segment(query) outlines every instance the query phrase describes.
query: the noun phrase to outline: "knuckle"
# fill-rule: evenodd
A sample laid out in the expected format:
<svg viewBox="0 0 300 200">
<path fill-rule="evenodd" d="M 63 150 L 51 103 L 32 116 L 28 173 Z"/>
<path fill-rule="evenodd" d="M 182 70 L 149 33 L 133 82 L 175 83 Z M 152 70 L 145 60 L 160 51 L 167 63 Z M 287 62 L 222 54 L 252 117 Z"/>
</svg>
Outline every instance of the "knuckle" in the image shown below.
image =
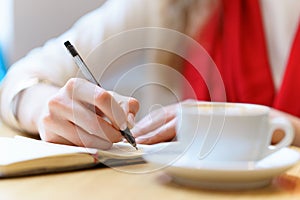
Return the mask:
<svg viewBox="0 0 300 200">
<path fill-rule="evenodd" d="M 129 101 L 130 108 L 131 108 L 135 111 L 139 110 L 140 106 L 139 101 L 138 100 L 134 98 L 130 98 Z"/>
<path fill-rule="evenodd" d="M 42 115 L 38 122 L 38 128 L 42 130 L 39 130 L 39 132 L 42 132 L 46 130 L 50 130 L 52 127 L 56 125 L 55 123 L 55 119 L 53 117 L 50 113 L 46 113 L 48 114 L 44 114 L 43 117 Z"/>
<path fill-rule="evenodd" d="M 57 140 L 56 134 L 55 136 L 54 134 L 47 132 L 45 132 L 42 137 L 42 140 L 47 141 L 45 142 L 55 143 Z"/>
<path fill-rule="evenodd" d="M 82 82 L 81 79 L 77 78 L 70 78 L 66 83 L 63 88 L 63 91 L 69 95 L 70 97 L 75 91 L 77 86 L 78 87 L 81 83 Z"/>
<path fill-rule="evenodd" d="M 111 94 L 110 93 L 106 91 L 103 91 L 101 92 L 95 96 L 96 102 L 101 105 L 101 104 L 105 104 L 110 103 L 110 102 L 112 98 Z"/>
<path fill-rule="evenodd" d="M 72 89 L 74 88 L 77 81 L 77 79 L 75 78 L 70 78 L 66 83 L 65 85 L 66 89 L 70 90 L 74 90 Z"/>
<path fill-rule="evenodd" d="M 57 108 L 58 108 L 62 107 L 63 103 L 63 99 L 59 96 L 56 96 L 54 97 L 48 101 L 48 107 L 50 112 L 56 109 Z"/>
<path fill-rule="evenodd" d="M 42 122 L 45 126 L 49 126 L 49 125 L 53 124 L 53 120 L 51 115 L 49 114 L 48 114 L 44 116 L 41 121 L 42 121 Z"/>
</svg>

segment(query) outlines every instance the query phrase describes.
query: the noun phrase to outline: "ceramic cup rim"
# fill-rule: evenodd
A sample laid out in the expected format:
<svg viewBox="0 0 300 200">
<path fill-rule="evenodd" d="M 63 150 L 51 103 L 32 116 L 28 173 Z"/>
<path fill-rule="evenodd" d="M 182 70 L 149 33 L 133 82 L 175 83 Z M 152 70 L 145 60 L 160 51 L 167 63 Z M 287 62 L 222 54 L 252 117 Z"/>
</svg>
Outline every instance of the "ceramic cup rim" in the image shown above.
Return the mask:
<svg viewBox="0 0 300 200">
<path fill-rule="evenodd" d="M 268 106 L 256 104 L 246 103 L 242 103 L 222 102 L 216 102 L 198 101 L 194 101 L 192 102 L 186 102 L 182 103 L 180 107 L 178 109 L 178 113 L 186 114 L 207 115 L 228 115 L 228 109 L 236 107 L 242 108 L 246 108 L 247 112 L 243 112 L 242 114 L 237 112 L 230 113 L 230 116 L 254 116 L 265 115 L 269 113 L 270 109 Z M 203 106 L 209 107 L 213 109 L 211 110 L 206 109 L 205 111 L 211 111 L 209 112 L 205 112 L 201 110 Z M 257 110 L 255 111 L 257 112 L 253 112 L 253 109 Z M 195 109 L 195 107 L 199 108 L 200 109 Z"/>
</svg>

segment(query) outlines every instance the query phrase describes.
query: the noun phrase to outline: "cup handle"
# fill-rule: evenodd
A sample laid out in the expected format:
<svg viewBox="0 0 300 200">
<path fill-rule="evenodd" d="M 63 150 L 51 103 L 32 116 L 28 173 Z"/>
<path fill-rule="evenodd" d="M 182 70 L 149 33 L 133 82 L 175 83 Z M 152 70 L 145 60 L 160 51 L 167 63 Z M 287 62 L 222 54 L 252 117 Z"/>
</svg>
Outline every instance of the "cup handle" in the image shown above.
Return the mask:
<svg viewBox="0 0 300 200">
<path fill-rule="evenodd" d="M 292 142 L 294 138 L 294 129 L 292 125 L 286 118 L 282 117 L 275 117 L 277 118 L 273 118 L 270 120 L 269 141 L 270 143 L 267 144 L 267 148 L 265 153 L 264 156 L 268 156 L 269 154 L 273 153 L 278 150 L 284 147 L 289 146 Z M 283 130 L 285 134 L 283 139 L 277 144 L 275 145 L 270 145 L 274 131 L 276 130 L 279 129 Z"/>
</svg>

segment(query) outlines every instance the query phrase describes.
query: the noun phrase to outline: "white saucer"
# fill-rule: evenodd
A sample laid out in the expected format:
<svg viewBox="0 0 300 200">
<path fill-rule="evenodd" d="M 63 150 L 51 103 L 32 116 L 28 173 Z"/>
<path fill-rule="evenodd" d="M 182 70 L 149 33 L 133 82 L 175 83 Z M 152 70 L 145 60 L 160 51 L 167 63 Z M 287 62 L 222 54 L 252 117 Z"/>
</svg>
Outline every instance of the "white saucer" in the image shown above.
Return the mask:
<svg viewBox="0 0 300 200">
<path fill-rule="evenodd" d="M 154 156 L 145 156 L 146 161 L 161 167 L 170 177 L 171 175 L 173 181 L 179 184 L 196 187 L 214 189 L 249 189 L 262 187 L 271 183 L 272 179 L 290 168 L 300 160 L 300 153 L 289 148 L 284 148 L 257 162 L 207 162 L 200 160 L 190 159 L 183 155 L 178 159 L 172 162 L 165 162 L 170 156 L 170 152 L 168 153 L 161 152 L 153 157 Z"/>
</svg>

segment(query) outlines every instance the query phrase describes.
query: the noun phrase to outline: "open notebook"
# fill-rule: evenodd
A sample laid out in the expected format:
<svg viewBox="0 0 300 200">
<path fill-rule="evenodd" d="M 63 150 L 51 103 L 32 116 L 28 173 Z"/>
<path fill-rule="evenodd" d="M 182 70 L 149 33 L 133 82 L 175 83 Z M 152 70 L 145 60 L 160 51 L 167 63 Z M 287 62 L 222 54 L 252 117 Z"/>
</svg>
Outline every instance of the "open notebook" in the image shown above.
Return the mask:
<svg viewBox="0 0 300 200">
<path fill-rule="evenodd" d="M 103 150 L 88 148 L 71 146 L 49 143 L 42 141 L 19 136 L 13 138 L 7 137 L 0 137 L 0 177 L 8 177 L 37 174 L 72 170 L 92 167 L 100 163 L 109 166 L 115 166 L 140 163 L 143 162 L 142 156 L 146 148 L 152 148 L 155 146 L 145 145 L 140 145 L 138 150 L 137 150 L 127 143 L 117 143 L 109 150 Z"/>
</svg>

